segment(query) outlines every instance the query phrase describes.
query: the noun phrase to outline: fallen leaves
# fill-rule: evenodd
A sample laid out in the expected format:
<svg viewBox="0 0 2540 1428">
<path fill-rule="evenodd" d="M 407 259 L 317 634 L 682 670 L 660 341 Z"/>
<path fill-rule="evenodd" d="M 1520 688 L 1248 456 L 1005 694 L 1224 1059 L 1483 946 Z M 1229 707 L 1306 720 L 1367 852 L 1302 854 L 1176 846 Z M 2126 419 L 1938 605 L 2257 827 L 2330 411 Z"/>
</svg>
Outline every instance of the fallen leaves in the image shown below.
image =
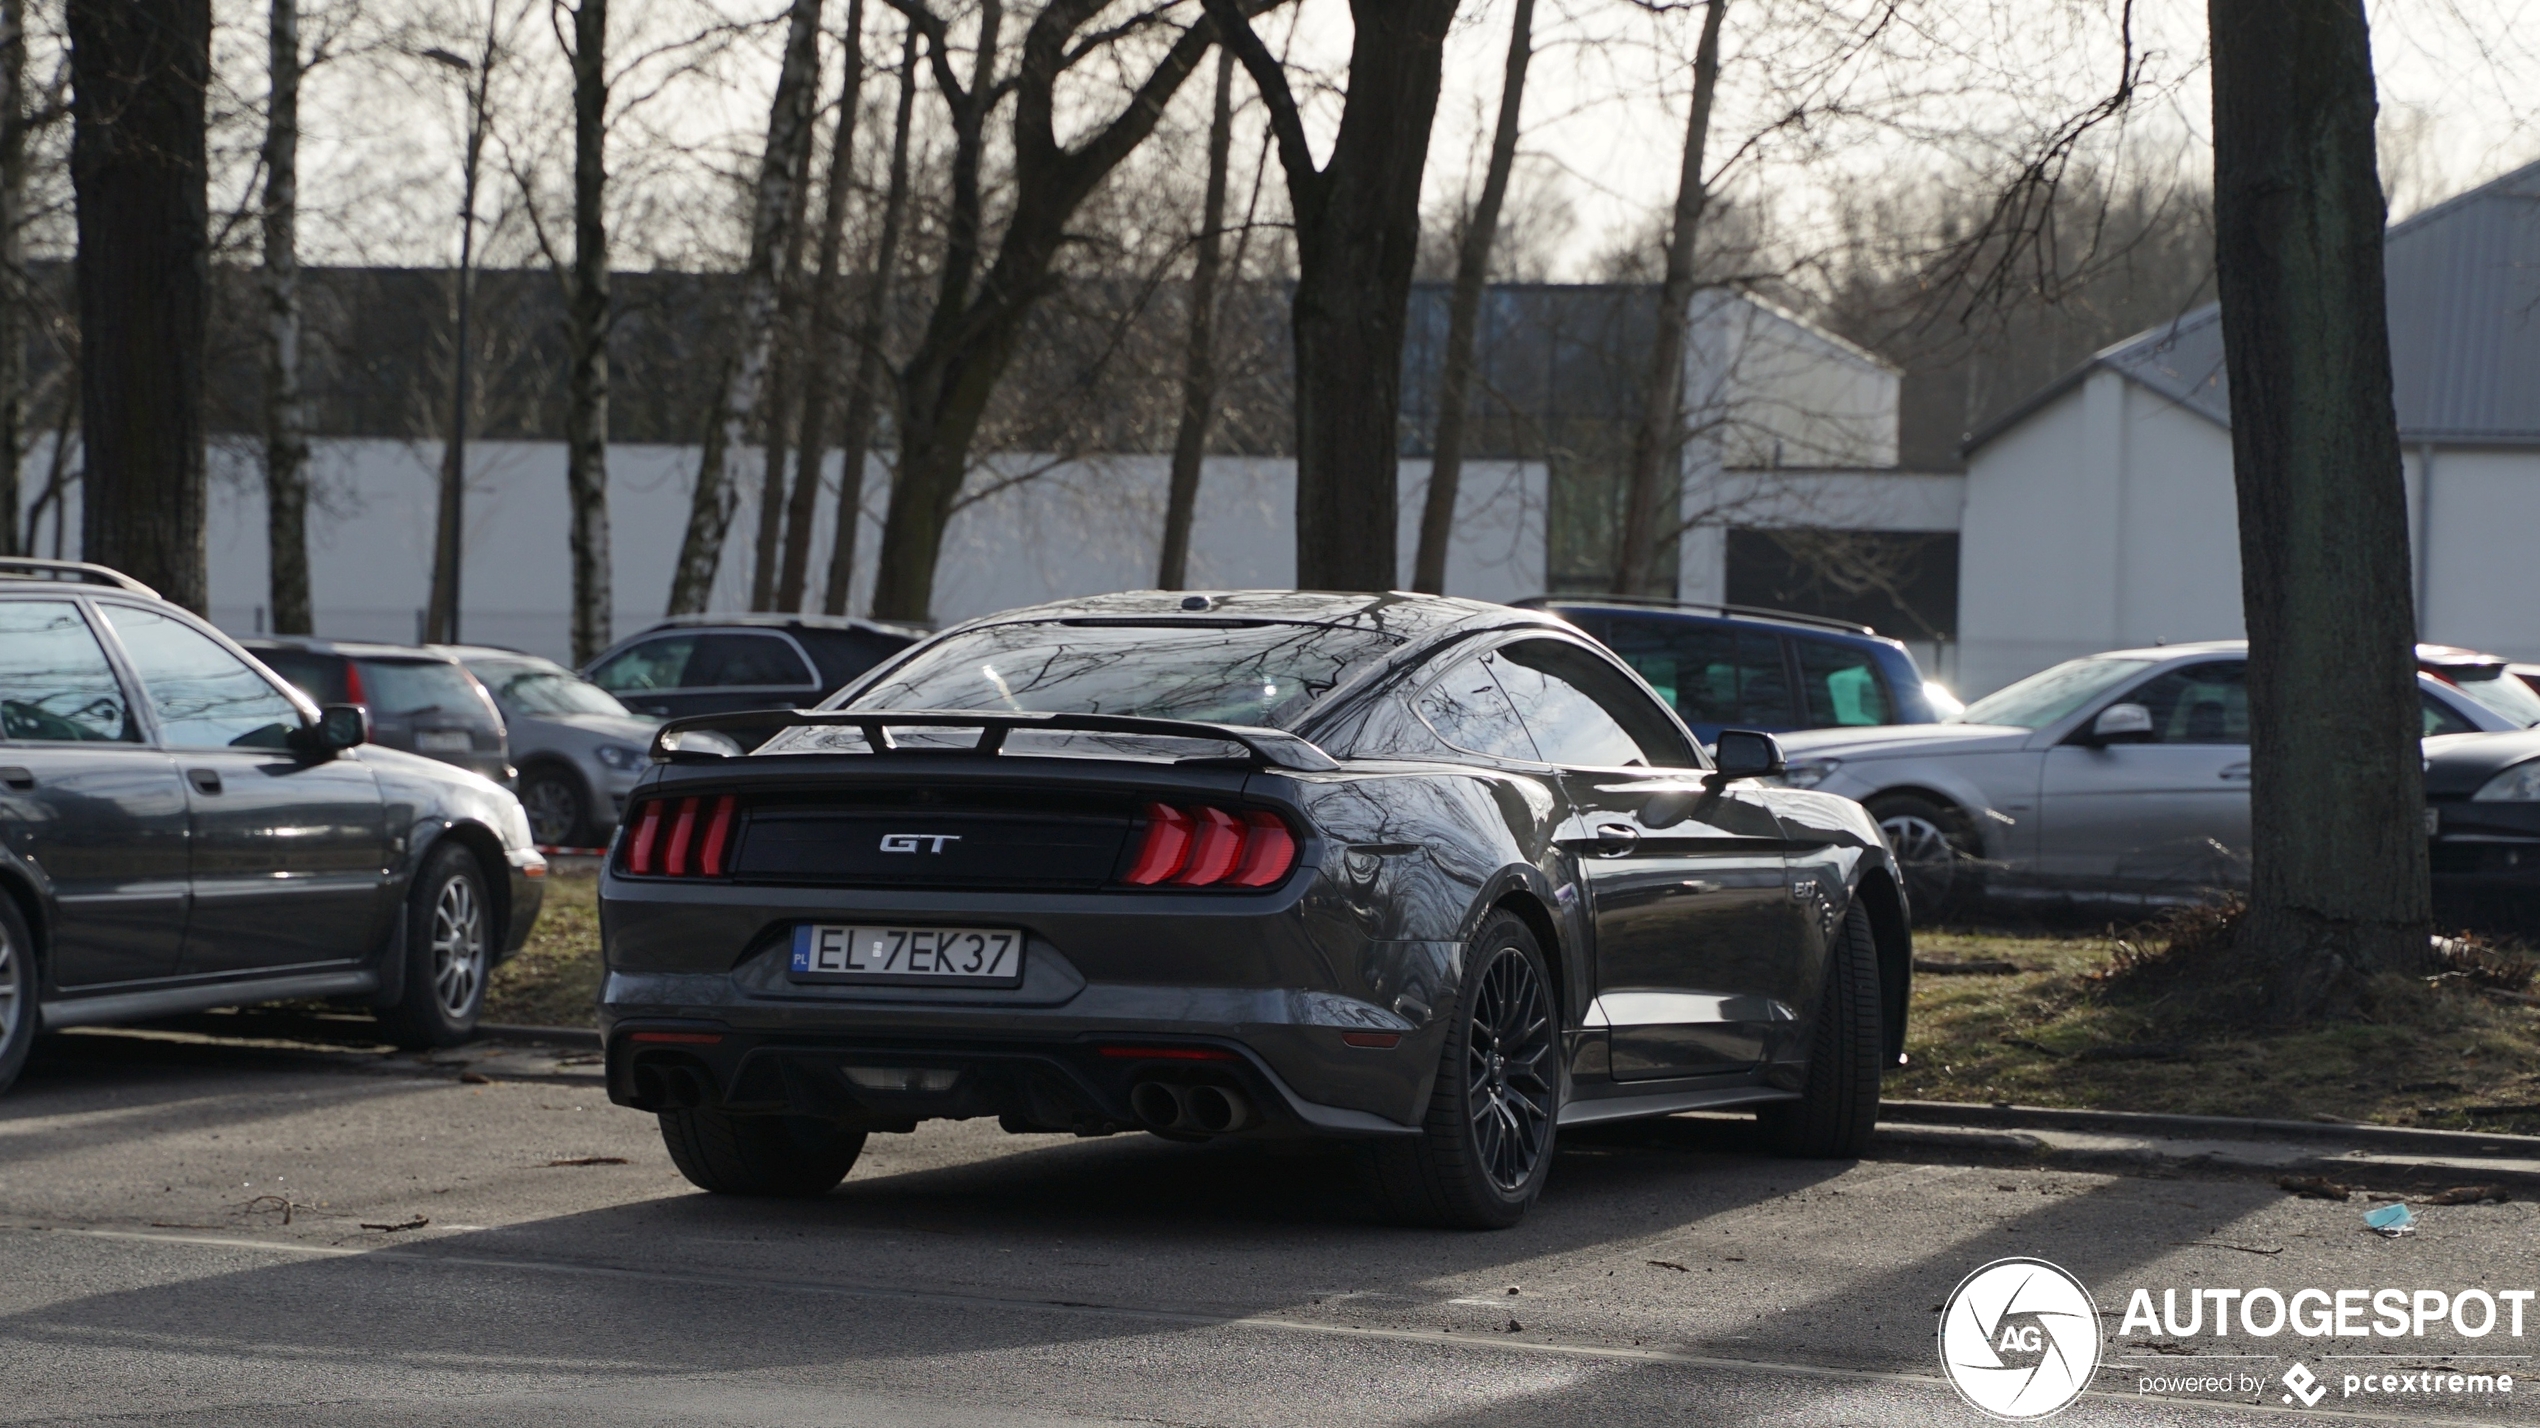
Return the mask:
<svg viewBox="0 0 2540 1428">
<path fill-rule="evenodd" d="M 2348 1187 L 2319 1176 L 2287 1176 L 2278 1181 L 2279 1187 L 2299 1197 L 2338 1201 L 2347 1201 L 2353 1193 Z"/>
<path fill-rule="evenodd" d="M 2496 1184 L 2478 1184 L 2449 1188 L 2416 1198 L 2414 1203 L 2424 1205 L 2462 1205 L 2488 1202 L 2505 1203 L 2509 1197 L 2504 1187 Z"/>
<path fill-rule="evenodd" d="M 1670 1260 L 1649 1260 L 1644 1262 L 1652 1267 L 1656 1267 L 1682 1273 L 1690 1273 L 1689 1267 L 1682 1263 Z"/>
</svg>

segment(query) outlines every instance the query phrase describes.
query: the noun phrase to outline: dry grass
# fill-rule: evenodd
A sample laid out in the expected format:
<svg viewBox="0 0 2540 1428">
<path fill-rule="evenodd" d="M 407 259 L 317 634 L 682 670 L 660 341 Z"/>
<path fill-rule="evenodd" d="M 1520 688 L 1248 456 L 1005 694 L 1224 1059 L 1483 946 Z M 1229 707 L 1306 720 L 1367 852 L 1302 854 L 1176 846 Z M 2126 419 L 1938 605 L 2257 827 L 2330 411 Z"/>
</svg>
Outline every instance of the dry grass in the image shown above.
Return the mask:
<svg viewBox="0 0 2540 1428">
<path fill-rule="evenodd" d="M 525 1025 L 584 1027 L 592 1025 L 601 975 L 596 901 L 597 869 L 595 860 L 557 860 L 552 863 L 543 908 L 531 937 L 522 951 L 494 972 L 486 994 L 485 1021 Z"/>
<path fill-rule="evenodd" d="M 1917 958 L 1957 962 L 2005 961 L 2023 969 L 2010 975 L 1917 975 L 1908 1038 L 1909 1065 L 1890 1073 L 1891 1097 L 2299 1119 L 2322 1115 L 2382 1123 L 2540 1133 L 2540 1006 L 2501 1000 L 2480 988 L 2529 987 L 2533 963 L 2515 952 L 2472 946 L 2454 957 L 2451 972 L 2432 979 L 2386 978 L 2360 1020 L 2287 1031 L 2258 1031 L 2241 1024 L 2227 993 L 2160 994 L 2116 973 L 2187 952 L 2149 930 L 1951 929 L 1917 931 Z M 589 1026 L 600 977 L 595 868 L 560 864 L 549 883 L 544 913 L 526 950 L 494 974 L 486 1019 L 521 1024 Z M 2471 1114 L 2504 1105 L 2534 1108 L 2518 1114 Z"/>
<path fill-rule="evenodd" d="M 2069 931 L 1953 929 L 1917 932 L 1918 958 L 2010 961 L 2024 970 L 2007 976 L 1917 976 L 1908 1040 L 1909 1065 L 1890 1074 L 1891 1097 L 2299 1119 L 2325 1116 L 2389 1124 L 2540 1132 L 2540 1006 L 2498 999 L 2481 989 L 2530 977 L 2530 959 L 2494 949 L 2469 949 L 2451 971 L 2433 978 L 2386 977 L 2374 985 L 2361 1016 L 2344 1022 L 2285 1030 L 2252 1028 L 2237 991 L 2159 990 L 2167 979 L 2143 973 L 2212 942 L 2210 917 L 2175 927 L 2180 944 L 2147 929 L 2083 935 Z"/>
</svg>

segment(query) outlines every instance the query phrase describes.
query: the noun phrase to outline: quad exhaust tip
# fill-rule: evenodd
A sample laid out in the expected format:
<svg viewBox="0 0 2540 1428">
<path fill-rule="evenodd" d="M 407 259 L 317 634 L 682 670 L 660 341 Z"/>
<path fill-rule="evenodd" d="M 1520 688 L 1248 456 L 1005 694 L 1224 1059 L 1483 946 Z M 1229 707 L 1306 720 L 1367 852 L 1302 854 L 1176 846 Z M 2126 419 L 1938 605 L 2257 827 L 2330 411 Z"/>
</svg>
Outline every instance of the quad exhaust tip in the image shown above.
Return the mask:
<svg viewBox="0 0 2540 1428">
<path fill-rule="evenodd" d="M 1150 1079 L 1131 1088 L 1131 1109 L 1148 1129 L 1186 1134 L 1220 1135 L 1242 1130 L 1255 1120 L 1247 1098 L 1232 1088 L 1206 1084 L 1187 1086 Z"/>
</svg>

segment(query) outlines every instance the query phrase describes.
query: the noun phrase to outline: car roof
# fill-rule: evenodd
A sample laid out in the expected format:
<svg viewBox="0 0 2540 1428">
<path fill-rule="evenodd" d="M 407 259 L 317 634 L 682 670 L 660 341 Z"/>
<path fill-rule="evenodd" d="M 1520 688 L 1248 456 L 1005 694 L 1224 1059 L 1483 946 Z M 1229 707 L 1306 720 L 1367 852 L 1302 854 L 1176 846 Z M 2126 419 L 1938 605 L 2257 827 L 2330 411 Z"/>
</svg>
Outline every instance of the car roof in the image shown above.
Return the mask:
<svg viewBox="0 0 2540 1428">
<path fill-rule="evenodd" d="M 419 662 L 457 663 L 456 659 L 442 648 L 401 645 L 382 642 L 338 641 L 309 636 L 256 635 L 240 639 L 239 644 L 250 650 L 296 650 L 315 654 L 364 659 L 401 659 Z"/>
<path fill-rule="evenodd" d="M 164 603 L 157 590 L 109 566 L 89 562 L 20 556 L 0 557 L 0 582 L 22 583 L 32 586 L 80 585 L 121 591 Z"/>
<path fill-rule="evenodd" d="M 1537 612 L 1462 598 L 1401 592 L 1364 593 L 1284 590 L 1181 591 L 1139 590 L 1068 599 L 1003 611 L 962 623 L 946 633 L 1009 624 L 1088 620 L 1219 625 L 1231 620 L 1355 627 L 1395 635 L 1409 645 L 1418 645 L 1447 634 L 1506 625 L 1534 625 L 1568 630 L 1566 623 Z"/>
<path fill-rule="evenodd" d="M 1726 621 L 1732 623 L 1764 623 L 1804 629 L 1812 633 L 1892 644 L 1901 643 L 1867 625 L 1841 619 L 1761 607 L 1668 598 L 1598 594 L 1562 595 L 1548 594 L 1513 602 L 1522 608 Z"/>
<path fill-rule="evenodd" d="M 925 638 L 928 632 L 920 628 L 857 617 L 759 612 L 754 613 L 735 613 L 667 615 L 617 643 L 666 631 L 688 628 L 757 628 L 802 631 L 860 632 L 914 640 Z"/>
</svg>

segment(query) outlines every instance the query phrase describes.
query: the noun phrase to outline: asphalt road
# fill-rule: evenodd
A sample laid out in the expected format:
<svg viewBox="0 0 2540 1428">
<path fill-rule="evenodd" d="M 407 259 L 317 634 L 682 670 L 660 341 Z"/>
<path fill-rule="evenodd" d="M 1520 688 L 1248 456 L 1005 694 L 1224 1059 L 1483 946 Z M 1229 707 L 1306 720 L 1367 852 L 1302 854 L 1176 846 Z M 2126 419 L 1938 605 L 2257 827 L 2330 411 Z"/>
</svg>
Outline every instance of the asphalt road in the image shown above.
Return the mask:
<svg viewBox="0 0 2540 1428">
<path fill-rule="evenodd" d="M 2490 1399 L 2330 1395 L 2307 1413 L 2280 1403 L 2285 1343 L 2197 1338 L 2183 1355 L 2112 1337 L 2133 1287 L 2487 1285 L 2533 1283 L 2540 1217 L 2527 1203 L 2424 1210 L 2422 1233 L 2393 1242 L 2362 1231 L 2359 1205 L 2296 1200 L 2260 1179 L 2094 1175 L 2011 1164 L 1793 1163 L 1758 1154 L 1741 1123 L 1688 1119 L 1567 1137 L 1546 1198 L 1520 1229 L 1498 1234 L 1417 1233 L 1375 1223 L 1353 1159 L 1325 1149 L 1007 1136 L 983 1122 L 875 1138 L 848 1184 L 817 1203 L 750 1203 L 694 1193 L 667 1162 L 649 1118 L 610 1106 L 592 1081 L 460 1078 L 460 1068 L 111 1033 L 53 1037 L 0 1109 L 0 1422 L 111 1421 L 207 1425 L 606 1424 L 1978 1424 L 1937 1373 L 1936 1309 L 1963 1275 L 2006 1254 L 2053 1259 L 2089 1283 L 2111 1334 L 2096 1388 L 2057 1422 L 2210 1424 L 2346 1414 L 2396 1423 L 2532 1421 L 2540 1384 Z M 2309 1364 L 2334 1386 L 2357 1368 L 2443 1366 L 2430 1352 L 2518 1353 L 2540 1338 L 2538 1311 L 2526 1339 L 2343 1341 L 2314 1349 L 2416 1356 Z M 2264 1390 L 2203 1397 L 2142 1395 L 2146 1376 L 2263 1374 Z"/>
</svg>

